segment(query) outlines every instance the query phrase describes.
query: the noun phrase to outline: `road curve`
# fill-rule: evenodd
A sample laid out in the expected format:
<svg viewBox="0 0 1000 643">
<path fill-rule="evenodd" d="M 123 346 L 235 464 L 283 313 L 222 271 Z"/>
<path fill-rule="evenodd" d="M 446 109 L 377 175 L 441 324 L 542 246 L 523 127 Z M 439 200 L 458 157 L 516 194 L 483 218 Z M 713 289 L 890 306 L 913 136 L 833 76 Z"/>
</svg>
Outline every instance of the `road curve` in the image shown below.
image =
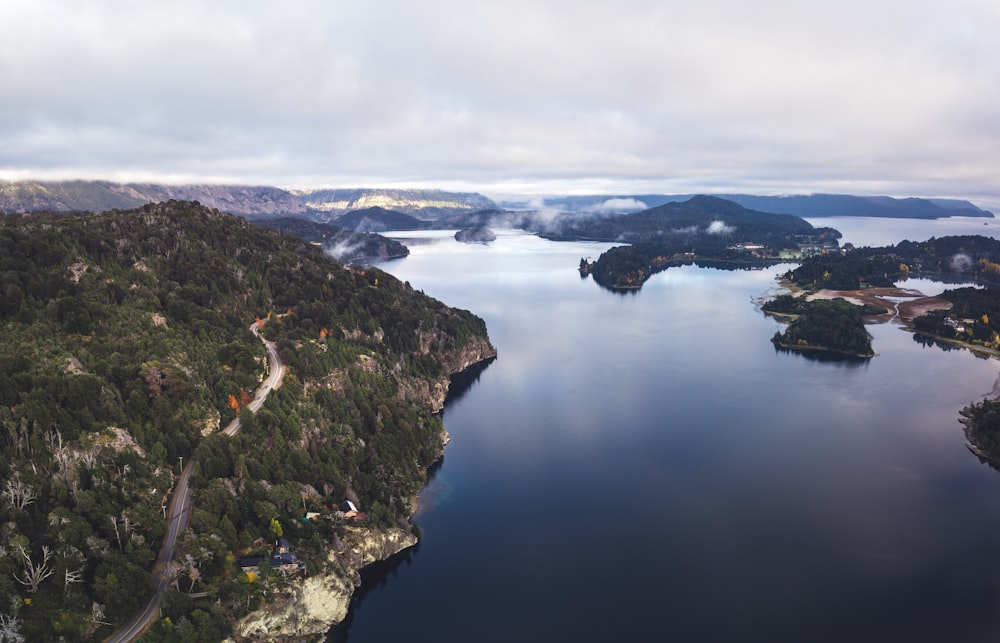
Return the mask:
<svg viewBox="0 0 1000 643">
<path fill-rule="evenodd" d="M 190 517 L 192 492 L 189 486 L 189 481 L 193 468 L 193 462 L 189 461 L 182 471 L 170 502 L 168 530 L 154 567 L 152 578 L 154 593 L 145 608 L 134 616 L 132 620 L 105 640 L 105 643 L 127 643 L 136 639 L 151 626 L 158 616 L 163 592 L 169 586 L 170 578 L 164 573 L 166 564 L 176 558 L 175 545 L 180 534 L 186 527 Z M 280 387 L 286 369 L 280 359 L 275 343 L 267 340 L 260 333 L 260 325 L 255 321 L 250 328 L 251 332 L 263 342 L 267 350 L 269 365 L 268 375 L 257 390 L 253 399 L 247 406 L 253 413 L 257 413 L 263 404 L 271 390 Z M 241 429 L 238 416 L 224 428 L 223 432 L 231 437 Z"/>
</svg>

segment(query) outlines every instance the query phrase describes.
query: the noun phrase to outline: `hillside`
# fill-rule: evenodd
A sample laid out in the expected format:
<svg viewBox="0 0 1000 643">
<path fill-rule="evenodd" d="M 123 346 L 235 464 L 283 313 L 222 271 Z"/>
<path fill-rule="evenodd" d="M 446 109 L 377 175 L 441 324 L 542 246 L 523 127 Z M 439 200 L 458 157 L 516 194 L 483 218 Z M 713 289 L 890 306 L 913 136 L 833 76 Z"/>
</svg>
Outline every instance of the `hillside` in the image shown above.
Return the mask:
<svg viewBox="0 0 1000 643">
<path fill-rule="evenodd" d="M 409 249 L 401 243 L 377 234 L 342 229 L 334 225 L 315 222 L 307 219 L 291 217 L 282 217 L 273 219 L 255 219 L 255 224 L 288 233 L 313 244 L 318 245 L 339 261 L 346 263 L 360 263 L 368 261 L 402 257 L 409 254 Z"/>
<path fill-rule="evenodd" d="M 313 576 L 339 564 L 327 555 L 351 527 L 329 510 L 348 497 L 366 513 L 366 530 L 407 529 L 412 500 L 444 445 L 440 414 L 450 375 L 495 355 L 481 319 L 429 298 L 379 270 L 351 270 L 301 240 L 189 202 L 170 202 L 103 214 L 38 214 L 0 216 L 0 317 L 5 333 L 0 349 L 0 451 L 4 465 L 0 473 L 0 597 L 0 615 L 28 640 L 101 640 L 143 605 L 150 594 L 150 567 L 166 529 L 164 510 L 181 465 L 194 461 L 194 507 L 188 529 L 181 535 L 175 585 L 161 604 L 164 619 L 147 636 L 151 640 L 218 640 L 230 634 L 235 619 L 260 607 L 292 580 L 265 569 L 254 583 L 234 563 L 257 539 L 288 538 Z M 258 317 L 289 371 L 255 417 L 245 407 L 264 374 L 265 349 L 247 328 Z M 218 430 L 238 414 L 244 429 L 231 438 Z M 195 602 L 188 593 L 208 592 L 215 600 Z M 318 514 L 316 522 L 302 522 L 305 510 Z M 354 572 L 338 568 L 329 571 L 347 578 Z"/>
<path fill-rule="evenodd" d="M 344 229 L 365 232 L 383 232 L 393 230 L 415 230 L 425 227 L 422 221 L 412 216 L 399 212 L 376 206 L 357 210 L 353 210 L 340 216 L 336 220 L 336 225 Z"/>
</svg>

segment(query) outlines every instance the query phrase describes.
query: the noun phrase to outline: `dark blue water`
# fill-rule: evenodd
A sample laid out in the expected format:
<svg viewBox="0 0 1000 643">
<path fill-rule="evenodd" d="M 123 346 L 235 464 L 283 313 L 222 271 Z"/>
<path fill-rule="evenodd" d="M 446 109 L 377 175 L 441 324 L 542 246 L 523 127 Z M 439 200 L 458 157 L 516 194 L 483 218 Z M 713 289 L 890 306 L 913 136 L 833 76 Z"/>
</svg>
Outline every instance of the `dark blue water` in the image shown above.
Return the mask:
<svg viewBox="0 0 1000 643">
<path fill-rule="evenodd" d="M 988 641 L 1000 639 L 1000 476 L 977 461 L 964 447 L 957 411 L 994 388 L 999 365 L 968 353 L 923 346 L 897 325 L 871 326 L 877 357 L 868 362 L 819 361 L 776 351 L 768 341 L 779 325 L 756 310 L 754 300 L 772 288 L 779 267 L 757 272 L 729 272 L 691 267 L 671 269 L 652 278 L 638 294 L 613 295 L 575 271 L 580 256 L 597 256 L 606 245 L 550 242 L 511 232 L 489 246 L 460 245 L 444 234 L 411 246 L 412 256 L 382 267 L 450 305 L 468 308 L 485 318 L 499 356 L 443 414 L 452 441 L 426 492 L 417 519 L 423 542 L 358 600 L 342 635 L 351 643 L 382 641 Z"/>
</svg>

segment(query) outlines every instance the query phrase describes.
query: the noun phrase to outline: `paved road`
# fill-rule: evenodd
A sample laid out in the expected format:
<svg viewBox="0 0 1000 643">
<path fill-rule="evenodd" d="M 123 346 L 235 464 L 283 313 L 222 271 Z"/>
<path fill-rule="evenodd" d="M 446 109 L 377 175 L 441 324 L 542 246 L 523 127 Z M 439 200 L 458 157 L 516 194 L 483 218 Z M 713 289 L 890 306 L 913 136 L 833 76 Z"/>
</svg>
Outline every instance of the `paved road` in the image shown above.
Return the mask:
<svg viewBox="0 0 1000 643">
<path fill-rule="evenodd" d="M 108 643 L 125 643 L 135 640 L 159 617 L 159 607 L 163 591 L 170 585 L 170 578 L 163 573 L 167 563 L 174 559 L 176 541 L 180 534 L 186 527 L 190 517 L 192 491 L 188 485 L 194 462 L 189 462 L 181 474 L 170 503 L 168 532 L 165 537 L 151 577 L 155 591 L 146 607 L 121 629 L 104 641 Z M 254 335 L 263 341 L 267 350 L 269 362 L 269 374 L 260 387 L 248 407 L 254 413 L 258 412 L 270 391 L 280 386 L 284 375 L 285 369 L 274 343 L 262 338 L 256 321 L 250 328 Z M 239 419 L 236 418 L 222 430 L 228 435 L 235 435 L 240 429 Z"/>
</svg>

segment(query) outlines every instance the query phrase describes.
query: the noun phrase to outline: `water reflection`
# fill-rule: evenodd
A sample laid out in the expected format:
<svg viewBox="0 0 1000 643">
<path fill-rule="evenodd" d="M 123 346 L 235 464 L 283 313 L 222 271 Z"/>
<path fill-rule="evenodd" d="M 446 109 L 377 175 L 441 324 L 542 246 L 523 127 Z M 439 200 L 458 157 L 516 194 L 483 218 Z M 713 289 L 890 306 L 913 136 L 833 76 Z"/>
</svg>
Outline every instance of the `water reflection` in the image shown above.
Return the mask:
<svg viewBox="0 0 1000 643">
<path fill-rule="evenodd" d="M 419 554 L 420 543 L 403 551 L 385 560 L 372 563 L 361 570 L 361 586 L 357 589 L 352 597 L 346 619 L 329 631 L 326 639 L 327 643 L 347 643 L 355 612 L 360 609 L 366 597 L 384 587 L 392 580 L 397 577 L 401 570 L 411 565 L 414 558 Z"/>
<path fill-rule="evenodd" d="M 866 367 L 870 362 L 870 358 L 855 356 L 822 350 L 796 350 L 781 346 L 775 345 L 775 353 L 791 354 L 809 361 L 845 368 L 853 368 Z"/>
</svg>

